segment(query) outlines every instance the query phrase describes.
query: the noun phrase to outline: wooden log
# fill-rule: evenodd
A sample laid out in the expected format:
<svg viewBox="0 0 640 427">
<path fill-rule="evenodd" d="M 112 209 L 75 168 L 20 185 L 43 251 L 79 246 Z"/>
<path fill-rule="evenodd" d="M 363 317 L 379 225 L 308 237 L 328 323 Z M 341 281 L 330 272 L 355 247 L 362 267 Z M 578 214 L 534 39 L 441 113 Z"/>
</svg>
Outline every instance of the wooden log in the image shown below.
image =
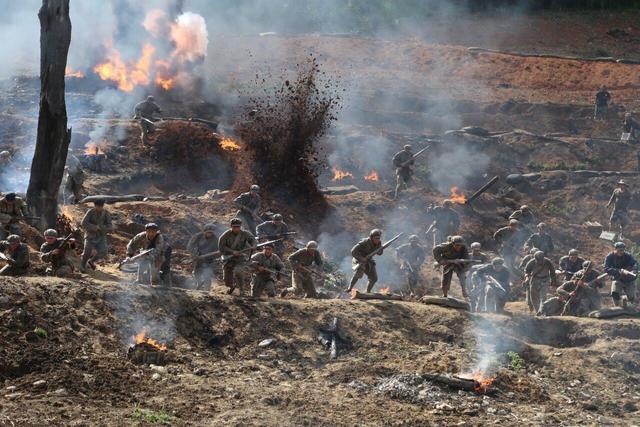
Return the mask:
<svg viewBox="0 0 640 427">
<path fill-rule="evenodd" d="M 629 307 L 625 308 L 621 307 L 613 307 L 609 308 L 605 308 L 591 312 L 588 317 L 602 319 L 613 318 L 623 316 L 640 317 L 640 310 L 633 308 Z"/>
<path fill-rule="evenodd" d="M 111 204 L 119 202 L 124 202 L 143 201 L 147 196 L 140 194 L 131 194 L 127 195 L 116 196 L 106 195 L 96 195 L 88 196 L 79 201 L 80 204 L 86 203 L 90 203 L 100 199 L 104 200 L 106 204 Z"/>
<path fill-rule="evenodd" d="M 468 391 L 478 391 L 480 388 L 480 383 L 473 379 L 467 379 L 458 377 L 439 374 L 422 374 L 422 376 L 425 380 L 447 386 L 451 388 Z"/>
<path fill-rule="evenodd" d="M 356 289 L 352 289 L 351 299 L 366 300 L 403 300 L 402 296 L 394 294 L 380 293 L 371 293 L 361 292 Z"/>
<path fill-rule="evenodd" d="M 67 116 L 65 100 L 65 71 L 71 36 L 71 23 L 69 15 L 69 0 L 43 0 L 38 15 L 40 22 L 40 79 L 41 83 L 39 112 L 36 145 L 31 167 L 30 179 L 27 192 L 28 203 L 33 214 L 41 218 L 39 225 L 43 228 L 50 228 L 55 226 L 58 208 L 57 203 L 59 189 L 62 181 L 71 137 L 71 128 L 67 128 Z"/>
<path fill-rule="evenodd" d="M 420 299 L 421 303 L 432 305 L 437 305 L 450 308 L 461 309 L 469 311 L 470 309 L 469 303 L 463 300 L 458 299 L 450 297 L 444 298 L 445 297 L 429 296 L 425 296 Z"/>
</svg>

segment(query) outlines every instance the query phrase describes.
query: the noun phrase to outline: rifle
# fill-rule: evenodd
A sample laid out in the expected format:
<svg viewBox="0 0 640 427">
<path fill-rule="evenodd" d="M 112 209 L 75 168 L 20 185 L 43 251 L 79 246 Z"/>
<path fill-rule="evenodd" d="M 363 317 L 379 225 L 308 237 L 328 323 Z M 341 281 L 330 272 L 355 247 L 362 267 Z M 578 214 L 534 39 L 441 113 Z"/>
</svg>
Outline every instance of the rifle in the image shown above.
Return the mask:
<svg viewBox="0 0 640 427">
<path fill-rule="evenodd" d="M 603 273 L 595 278 L 595 279 L 587 283 L 583 283 L 582 285 L 577 285 L 576 289 L 572 293 L 570 297 L 565 304 L 561 313 L 561 316 L 564 316 L 568 314 L 568 312 L 572 311 L 574 301 L 575 301 L 578 294 L 578 290 L 584 287 L 591 288 L 589 289 L 594 289 L 593 286 L 599 281 L 608 276 L 608 273 Z"/>
<path fill-rule="evenodd" d="M 449 265 L 457 265 L 476 264 L 482 264 L 482 261 L 478 260 L 466 259 L 453 259 L 451 260 L 443 260 Z"/>
<path fill-rule="evenodd" d="M 434 228 L 436 224 L 436 221 L 433 221 L 425 233 L 428 237 L 429 233 L 431 233 Z"/>
<path fill-rule="evenodd" d="M 263 219 L 254 211 L 243 205 L 240 205 L 240 210 L 250 213 L 254 220 L 258 222 L 258 223 L 262 223 L 263 221 Z"/>
<path fill-rule="evenodd" d="M 253 251 L 262 247 L 266 245 L 275 243 L 283 240 L 281 239 L 276 239 L 278 240 L 273 240 L 257 244 L 258 245 L 246 248 L 235 252 L 239 252 L 240 254 Z M 223 262 L 229 259 L 234 257 L 234 255 L 232 254 L 225 254 L 223 255 L 222 256 Z"/>
<path fill-rule="evenodd" d="M 136 255 L 130 258 L 127 258 L 119 262 L 117 268 L 120 269 L 122 265 L 129 264 L 136 262 L 137 260 L 142 258 L 145 257 L 151 253 L 155 251 L 155 248 L 151 248 L 143 251 Z"/>
<path fill-rule="evenodd" d="M 389 246 L 403 235 L 405 233 L 400 233 L 393 238 L 385 243 L 379 248 L 364 257 L 364 262 L 367 262 L 380 251 L 383 250 Z M 362 263 L 361 262 L 357 262 L 352 268 L 354 271 L 361 267 Z"/>
<path fill-rule="evenodd" d="M 261 268 L 264 269 L 261 271 L 257 271 L 258 273 L 265 272 L 266 272 L 277 275 L 283 275 L 289 272 L 285 270 L 279 271 L 275 270 L 264 267 Z M 256 266 L 256 271 L 259 266 Z"/>
<path fill-rule="evenodd" d="M 413 155 L 412 156 L 410 159 L 400 164 L 399 168 L 403 168 L 407 166 L 418 157 L 418 156 L 431 147 L 429 144 L 428 146 L 422 149 Z"/>
<path fill-rule="evenodd" d="M 222 252 L 218 251 L 214 251 L 212 252 L 206 253 L 202 255 L 195 256 L 194 258 L 197 260 L 203 260 L 207 258 L 212 257 L 216 258 L 220 256 Z"/>
<path fill-rule="evenodd" d="M 487 274 L 486 278 L 488 279 L 486 283 L 495 290 L 497 289 L 498 290 L 506 296 L 507 292 L 504 288 L 493 276 Z"/>
<path fill-rule="evenodd" d="M 294 231 L 295 232 L 286 232 L 277 234 L 260 236 L 258 237 L 264 237 L 268 239 L 273 239 L 278 238 L 284 236 L 294 235 L 298 233 Z"/>
<path fill-rule="evenodd" d="M 7 257 L 4 253 L 0 252 L 0 260 L 3 260 L 8 262 L 9 261 L 9 257 Z"/>
<path fill-rule="evenodd" d="M 314 270 L 315 269 L 308 268 L 304 266 L 298 266 L 298 269 L 316 276 L 317 277 L 325 279 L 324 278 L 324 274 L 322 274 Z"/>
</svg>

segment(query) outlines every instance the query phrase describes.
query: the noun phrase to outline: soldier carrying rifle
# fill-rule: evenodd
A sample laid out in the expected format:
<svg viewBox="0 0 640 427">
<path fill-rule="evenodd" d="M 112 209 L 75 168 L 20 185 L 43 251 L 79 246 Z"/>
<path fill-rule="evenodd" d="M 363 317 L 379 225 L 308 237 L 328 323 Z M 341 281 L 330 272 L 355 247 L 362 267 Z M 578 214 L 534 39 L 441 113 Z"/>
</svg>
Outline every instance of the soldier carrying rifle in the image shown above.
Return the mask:
<svg viewBox="0 0 640 427">
<path fill-rule="evenodd" d="M 154 223 L 149 223 L 145 225 L 145 231 L 138 234 L 131 239 L 127 246 L 127 257 L 121 264 L 127 263 L 133 260 L 135 253 L 139 251 L 144 251 L 144 256 L 137 258 L 138 266 L 136 284 L 146 284 L 157 285 L 160 281 L 160 270 L 165 260 L 166 246 L 166 242 L 163 235 L 160 233 L 158 225 Z"/>
<path fill-rule="evenodd" d="M 479 261 L 470 260 L 468 251 L 462 236 L 453 236 L 450 242 L 441 243 L 433 248 L 433 255 L 435 260 L 442 268 L 441 284 L 443 297 L 447 298 L 454 271 L 458 277 L 460 283 L 463 296 L 467 298 L 466 281 L 466 271 L 469 264 L 479 263 Z"/>
<path fill-rule="evenodd" d="M 276 243 L 274 245 L 274 252 L 281 258 L 283 257 L 285 250 L 284 240 L 285 240 L 290 236 L 296 234 L 296 232 L 289 232 L 288 226 L 283 220 L 283 216 L 280 214 L 274 214 L 272 220 L 260 223 L 256 228 L 257 237 L 259 242 L 264 242 L 270 240 L 281 239 Z"/>
<path fill-rule="evenodd" d="M 0 241 L 0 260 L 4 261 L 6 265 L 0 269 L 0 276 L 20 276 L 25 275 L 28 271 L 30 263 L 29 256 L 29 249 L 27 245 L 21 242 L 20 236 L 16 235 L 10 235 L 6 240 Z"/>
<path fill-rule="evenodd" d="M 366 274 L 368 281 L 366 292 L 370 293 L 378 279 L 376 264 L 373 258 L 376 255 L 382 255 L 386 247 L 387 247 L 401 236 L 401 233 L 389 241 L 383 244 L 381 239 L 382 231 L 378 229 L 375 229 L 370 232 L 369 237 L 362 240 L 355 245 L 351 250 L 352 260 L 352 266 L 354 273 L 351 279 L 349 287 L 344 292 L 351 292 L 358 280 Z"/>
<path fill-rule="evenodd" d="M 245 228 L 252 234 L 256 232 L 256 228 L 257 224 L 261 224 L 263 221 L 259 215 L 259 211 L 261 207 L 260 188 L 258 185 L 252 185 L 249 192 L 243 193 L 234 200 L 234 202 L 239 209 L 236 213 L 236 218 L 240 219 L 245 224 Z"/>
<path fill-rule="evenodd" d="M 414 174 L 412 167 L 417 157 L 425 151 L 426 151 L 428 147 L 424 148 L 416 153 L 412 153 L 412 146 L 408 144 L 403 147 L 403 150 L 396 153 L 392 159 L 393 165 L 396 169 L 397 182 L 394 195 L 394 201 L 398 198 L 401 190 L 408 188 L 412 180 L 413 172 Z"/>
<path fill-rule="evenodd" d="M 405 273 L 409 290 L 413 294 L 418 284 L 420 269 L 425 260 L 427 253 L 425 247 L 419 244 L 421 239 L 416 235 L 411 235 L 409 238 L 409 243 L 399 246 L 396 250 L 397 256 L 401 263 L 401 268 Z"/>
</svg>

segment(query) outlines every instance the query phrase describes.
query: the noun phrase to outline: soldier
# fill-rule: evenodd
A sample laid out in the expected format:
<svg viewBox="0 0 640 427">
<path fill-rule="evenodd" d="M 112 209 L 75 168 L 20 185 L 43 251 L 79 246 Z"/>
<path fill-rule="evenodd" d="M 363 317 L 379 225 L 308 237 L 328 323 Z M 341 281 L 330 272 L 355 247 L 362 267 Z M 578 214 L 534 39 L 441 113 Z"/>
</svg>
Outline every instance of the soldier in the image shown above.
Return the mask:
<svg viewBox="0 0 640 427">
<path fill-rule="evenodd" d="M 396 254 L 401 263 L 401 269 L 405 272 L 409 289 L 412 295 L 418 283 L 419 277 L 420 269 L 426 258 L 427 252 L 425 247 L 419 244 L 419 238 L 416 234 L 409 237 L 409 243 L 399 246 L 396 250 Z"/>
<path fill-rule="evenodd" d="M 631 113 L 627 112 L 624 119 L 623 126 L 623 134 L 629 134 L 628 141 L 633 142 L 637 141 L 637 132 L 640 131 L 640 124 L 633 118 Z"/>
<path fill-rule="evenodd" d="M 73 265 L 67 257 L 67 251 L 75 249 L 76 244 L 74 239 L 65 240 L 64 238 L 59 238 L 56 230 L 52 229 L 47 229 L 44 233 L 45 242 L 40 246 L 40 256 L 42 261 L 49 264 L 46 270 L 46 274 L 58 277 L 70 277 L 74 271 Z"/>
<path fill-rule="evenodd" d="M 525 230 L 520 225 L 519 220 L 511 219 L 508 226 L 501 228 L 494 233 L 493 237 L 499 247 L 499 252 L 502 258 L 504 259 L 507 269 L 512 270 L 515 266 L 515 258 L 519 255 L 522 244 L 525 238 Z"/>
<path fill-rule="evenodd" d="M 509 220 L 513 219 L 518 220 L 522 227 L 532 231 L 537 223 L 537 219 L 531 209 L 526 205 L 522 205 L 519 209 L 514 211 L 508 218 Z"/>
<path fill-rule="evenodd" d="M 126 261 L 133 256 L 139 251 L 143 251 L 153 249 L 148 255 L 139 259 L 136 284 L 147 284 L 156 285 L 160 283 L 160 270 L 165 260 L 166 250 L 166 245 L 164 237 L 160 232 L 157 224 L 153 223 L 149 223 L 145 225 L 145 231 L 138 234 L 131 239 L 127 246 L 127 257 Z"/>
<path fill-rule="evenodd" d="M 601 309 L 601 299 L 599 289 L 603 287 L 604 283 L 600 277 L 600 273 L 593 269 L 591 261 L 585 261 L 585 265 L 583 269 L 575 273 L 571 280 L 566 282 L 558 288 L 557 292 L 564 303 L 564 308 L 561 313 L 562 315 L 581 316 L 587 316 L 590 312 Z"/>
<path fill-rule="evenodd" d="M 439 244 L 447 241 L 448 237 L 455 234 L 460 224 L 459 214 L 452 208 L 453 204 L 451 200 L 444 200 L 441 206 L 434 207 L 431 212 L 434 218 L 433 224 L 432 224 L 434 231 L 434 247 Z"/>
<path fill-rule="evenodd" d="M 504 266 L 504 260 L 501 258 L 494 258 L 491 263 L 481 267 L 473 273 L 484 282 L 485 286 L 484 305 L 486 311 L 490 312 L 503 313 L 505 304 L 508 300 L 510 292 L 510 272 Z"/>
<path fill-rule="evenodd" d="M 285 297 L 289 292 L 293 292 L 297 295 L 304 294 L 304 298 L 317 298 L 318 296 L 314 285 L 312 269 L 311 268 L 314 263 L 316 267 L 323 267 L 323 261 L 320 253 L 318 250 L 318 243 L 314 241 L 309 241 L 305 247 L 295 252 L 288 257 L 292 270 L 292 287 L 283 290 L 280 296 Z"/>
<path fill-rule="evenodd" d="M 260 297 L 264 291 L 270 297 L 276 297 L 275 281 L 280 279 L 281 273 L 284 269 L 284 265 L 278 255 L 274 253 L 274 246 L 271 242 L 263 246 L 263 251 L 255 253 L 251 258 L 250 264 L 255 270 L 251 283 L 251 296 L 255 298 Z"/>
<path fill-rule="evenodd" d="M 4 150 L 0 152 L 0 168 L 4 169 L 9 166 L 11 165 L 11 155 L 9 151 L 5 150 Z"/>
<path fill-rule="evenodd" d="M 579 252 L 575 249 L 571 249 L 568 253 L 568 255 L 562 257 L 559 261 L 559 266 L 560 270 L 557 272 L 564 275 L 566 280 L 570 280 L 576 272 L 583 268 L 583 264 L 585 261 L 583 258 L 579 257 Z"/>
<path fill-rule="evenodd" d="M 363 239 L 354 246 L 351 251 L 354 272 L 349 286 L 344 292 L 351 292 L 357 281 L 366 274 L 368 281 L 366 292 L 371 292 L 378 279 L 375 260 L 371 256 L 368 260 L 366 257 L 373 253 L 377 255 L 382 255 L 383 253 L 381 237 L 382 231 L 378 229 L 374 229 L 370 233 L 368 238 Z"/>
<path fill-rule="evenodd" d="M 242 220 L 246 226 L 245 228 L 252 234 L 256 231 L 256 225 L 262 223 L 262 219 L 259 215 L 258 212 L 261 206 L 261 199 L 259 195 L 260 187 L 257 185 L 252 185 L 249 192 L 243 193 L 234 200 L 234 202 L 239 209 L 236 213 L 236 217 Z"/>
<path fill-rule="evenodd" d="M 22 198 L 15 195 L 15 193 L 7 193 L 0 201 L 0 221 L 3 226 L 0 230 L 0 237 L 3 238 L 9 234 L 21 235 L 21 232 L 18 222 L 24 218 L 26 206 Z"/>
<path fill-rule="evenodd" d="M 63 199 L 66 204 L 77 204 L 82 198 L 83 185 L 85 177 L 81 162 L 73 155 L 69 155 L 65 169 L 66 172 L 63 190 Z"/>
<path fill-rule="evenodd" d="M 393 165 L 396 169 L 396 176 L 397 182 L 395 190 L 394 199 L 395 201 L 397 199 L 402 189 L 407 189 L 411 182 L 413 173 L 412 166 L 415 162 L 413 158 L 412 145 L 405 145 L 403 150 L 395 154 L 392 159 Z"/>
<path fill-rule="evenodd" d="M 443 267 L 441 279 L 441 285 L 443 297 L 447 298 L 450 287 L 454 271 L 458 277 L 462 291 L 463 296 L 467 298 L 465 270 L 466 272 L 467 263 L 459 261 L 469 260 L 469 256 L 468 251 L 461 236 L 453 236 L 450 242 L 441 243 L 433 248 L 433 254 L 434 258 L 439 265 Z"/>
<path fill-rule="evenodd" d="M 230 229 L 226 231 L 221 235 L 218 245 L 223 258 L 223 278 L 225 285 L 229 288 L 227 292 L 229 294 L 233 293 L 234 289 L 239 286 L 240 296 L 245 295 L 246 268 L 249 252 L 246 250 L 255 247 L 257 243 L 255 237 L 249 232 L 241 228 L 243 222 L 238 218 L 233 218 L 230 223 Z"/>
<path fill-rule="evenodd" d="M 557 280 L 554 267 L 551 261 L 543 255 L 545 253 L 539 250 L 534 255 L 534 259 L 529 261 L 525 269 L 525 280 L 528 284 L 527 299 L 530 311 L 537 313 L 540 309 L 545 301 L 549 285 L 556 287 Z"/>
<path fill-rule="evenodd" d="M 220 253 L 219 251 L 218 238 L 215 233 L 215 224 L 209 223 L 204 226 L 203 231 L 192 236 L 187 245 L 187 251 L 191 254 L 193 261 L 193 270 L 192 274 L 196 285 L 196 289 L 206 291 L 210 291 L 215 272 L 215 259 Z"/>
<path fill-rule="evenodd" d="M 289 229 L 286 223 L 284 222 L 281 214 L 273 214 L 273 220 L 263 222 L 257 226 L 256 230 L 258 241 L 263 242 L 272 240 L 283 239 L 274 243 L 274 252 L 280 257 L 284 256 L 285 249 L 284 241 L 288 238 Z"/>
<path fill-rule="evenodd" d="M 155 113 L 159 116 L 163 113 L 157 104 L 156 104 L 153 96 L 148 96 L 145 101 L 138 103 L 134 108 L 134 119 L 139 119 L 141 131 L 141 140 L 143 145 L 148 145 L 148 133 L 153 133 L 155 130 L 154 121 L 158 120 L 154 117 Z"/>
<path fill-rule="evenodd" d="M 618 188 L 615 189 L 607 205 L 607 208 L 613 204 L 614 207 L 610 219 L 610 230 L 614 229 L 614 224 L 618 223 L 620 233 L 619 238 L 622 238 L 622 234 L 625 228 L 630 222 L 627 210 L 631 201 L 631 194 L 624 179 L 617 182 Z"/>
<path fill-rule="evenodd" d="M 481 243 L 477 242 L 473 242 L 470 246 L 471 251 L 470 255 L 470 259 L 477 261 L 478 261 L 482 264 L 485 264 L 489 262 L 489 258 L 485 253 L 481 252 L 481 247 L 482 249 Z"/>
<path fill-rule="evenodd" d="M 533 234 L 529 237 L 525 243 L 525 251 L 532 247 L 535 247 L 544 252 L 546 257 L 550 257 L 554 249 L 554 246 L 552 238 L 546 231 L 546 224 L 541 222 L 537 226 L 538 232 Z"/>
<path fill-rule="evenodd" d="M 30 265 L 29 254 L 29 249 L 27 245 L 21 242 L 20 236 L 14 234 L 8 236 L 6 240 L 0 242 L 0 252 L 4 255 L 0 259 L 4 260 L 6 264 L 0 271 L 0 276 L 21 276 L 27 273 Z"/>
<path fill-rule="evenodd" d="M 107 257 L 108 250 L 107 233 L 111 232 L 113 228 L 110 213 L 104 208 L 105 202 L 102 198 L 94 201 L 94 207 L 88 210 L 82 220 L 81 226 L 85 233 L 84 248 L 81 258 L 80 271 L 85 274 L 87 263 L 92 270 L 96 269 L 95 261 Z"/>
<path fill-rule="evenodd" d="M 635 281 L 638 269 L 636 261 L 632 255 L 626 251 L 626 245 L 622 242 L 617 242 L 614 246 L 614 251 L 608 254 L 605 259 L 604 267 L 604 271 L 613 277 L 611 289 L 611 294 L 613 301 L 616 306 L 626 305 L 622 301 L 623 293 L 627 301 L 632 303 L 635 301 L 636 287 Z"/>
<path fill-rule="evenodd" d="M 595 99 L 595 103 L 594 120 L 602 119 L 603 120 L 605 119 L 608 112 L 608 107 L 611 100 L 611 96 L 606 87 L 602 86 L 596 95 Z"/>
</svg>

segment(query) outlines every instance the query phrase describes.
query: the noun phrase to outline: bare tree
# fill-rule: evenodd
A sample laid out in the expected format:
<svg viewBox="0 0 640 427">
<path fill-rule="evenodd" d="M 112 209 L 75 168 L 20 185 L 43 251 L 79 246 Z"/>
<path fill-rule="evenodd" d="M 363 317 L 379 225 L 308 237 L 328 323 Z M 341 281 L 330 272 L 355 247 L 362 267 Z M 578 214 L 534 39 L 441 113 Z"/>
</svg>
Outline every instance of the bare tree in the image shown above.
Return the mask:
<svg viewBox="0 0 640 427">
<path fill-rule="evenodd" d="M 34 214 L 41 217 L 40 225 L 44 228 L 55 226 L 58 192 L 63 177 L 67 154 L 71 138 L 71 128 L 67 128 L 67 116 L 65 100 L 65 70 L 71 37 L 71 23 L 69 15 L 69 0 L 43 0 L 38 15 L 41 27 L 40 45 L 41 49 L 41 58 L 40 77 L 41 81 L 40 106 L 36 146 L 31 168 L 30 180 L 27 192 L 27 199 Z"/>
</svg>

